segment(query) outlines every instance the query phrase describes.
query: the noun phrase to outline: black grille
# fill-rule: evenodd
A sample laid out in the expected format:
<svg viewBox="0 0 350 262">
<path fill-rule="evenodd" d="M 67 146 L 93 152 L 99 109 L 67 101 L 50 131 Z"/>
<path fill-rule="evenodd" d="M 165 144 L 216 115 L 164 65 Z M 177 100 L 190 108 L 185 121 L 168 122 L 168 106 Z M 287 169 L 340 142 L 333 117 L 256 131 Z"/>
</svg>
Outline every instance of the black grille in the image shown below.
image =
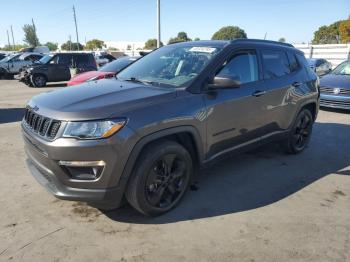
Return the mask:
<svg viewBox="0 0 350 262">
<path fill-rule="evenodd" d="M 320 87 L 320 92 L 324 93 L 335 94 L 333 90 L 337 88 L 324 87 Z M 350 95 L 350 89 L 339 88 L 339 93 L 336 94 L 340 95 Z"/>
<path fill-rule="evenodd" d="M 46 137 L 50 139 L 54 139 L 56 136 L 58 131 L 61 124 L 61 122 L 59 121 L 44 117 L 36 113 L 31 109 L 27 107 L 24 118 L 25 126 L 29 129 L 38 134 L 41 136 Z"/>
</svg>

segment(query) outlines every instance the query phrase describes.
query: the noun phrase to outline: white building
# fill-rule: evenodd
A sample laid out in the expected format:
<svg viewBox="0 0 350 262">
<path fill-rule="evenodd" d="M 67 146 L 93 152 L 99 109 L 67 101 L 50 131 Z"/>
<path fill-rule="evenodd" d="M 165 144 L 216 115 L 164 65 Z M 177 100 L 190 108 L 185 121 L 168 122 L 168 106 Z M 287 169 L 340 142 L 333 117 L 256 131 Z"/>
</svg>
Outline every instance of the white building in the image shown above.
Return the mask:
<svg viewBox="0 0 350 262">
<path fill-rule="evenodd" d="M 112 48 L 116 48 L 121 51 L 132 50 L 138 50 L 143 49 L 145 42 L 140 42 L 142 41 L 137 42 L 129 41 L 105 41 L 107 48 L 114 47 Z"/>
</svg>

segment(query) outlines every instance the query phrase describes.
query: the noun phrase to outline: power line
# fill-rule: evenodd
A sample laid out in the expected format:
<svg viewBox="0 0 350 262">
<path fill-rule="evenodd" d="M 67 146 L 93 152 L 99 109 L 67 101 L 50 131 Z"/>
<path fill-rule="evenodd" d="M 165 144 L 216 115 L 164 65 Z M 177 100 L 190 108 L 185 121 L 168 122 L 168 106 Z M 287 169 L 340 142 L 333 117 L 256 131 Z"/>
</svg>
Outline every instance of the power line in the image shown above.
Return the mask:
<svg viewBox="0 0 350 262">
<path fill-rule="evenodd" d="M 77 44 L 77 48 L 79 52 L 79 44 L 78 31 L 76 17 L 75 7 L 73 4 L 73 9 L 74 19 L 76 31 Z"/>
</svg>

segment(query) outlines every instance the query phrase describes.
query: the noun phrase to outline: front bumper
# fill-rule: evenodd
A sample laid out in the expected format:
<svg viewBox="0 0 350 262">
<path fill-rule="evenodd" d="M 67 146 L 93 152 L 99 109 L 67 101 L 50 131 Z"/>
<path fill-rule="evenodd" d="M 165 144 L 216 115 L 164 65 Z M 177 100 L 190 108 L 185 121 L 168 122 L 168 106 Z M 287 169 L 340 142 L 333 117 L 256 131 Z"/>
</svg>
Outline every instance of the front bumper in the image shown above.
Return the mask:
<svg viewBox="0 0 350 262">
<path fill-rule="evenodd" d="M 344 109 L 350 109 L 350 96 L 342 95 L 335 95 L 323 93 L 321 91 L 320 98 L 320 106 L 323 107 L 335 108 Z"/>
<path fill-rule="evenodd" d="M 30 83 L 30 74 L 26 71 L 28 70 L 22 70 L 19 75 L 19 81 L 22 82 L 26 83 L 26 84 Z"/>
<path fill-rule="evenodd" d="M 117 134 L 108 139 L 98 140 L 81 140 L 61 138 L 51 141 L 47 141 L 33 133 L 22 124 L 22 132 L 25 144 L 25 151 L 28 157 L 27 164 L 29 170 L 36 180 L 52 194 L 56 197 L 61 199 L 88 202 L 97 206 L 106 207 L 118 207 L 122 200 L 124 194 L 126 183 L 126 179 L 122 178 L 124 167 L 127 161 L 128 153 L 132 148 L 127 148 L 130 143 L 126 143 L 127 138 L 133 134 L 131 130 L 125 127 Z M 58 164 L 61 161 L 84 161 L 103 160 L 106 164 L 100 176 L 94 180 L 80 180 L 72 178 L 71 174 L 63 167 Z"/>
<path fill-rule="evenodd" d="M 113 188 L 103 189 L 92 189 L 74 188 L 63 185 L 51 171 L 38 163 L 33 158 L 29 157 L 26 161 L 27 166 L 29 170 L 33 176 L 46 190 L 59 199 L 77 201 L 82 201 L 97 205 L 98 206 L 115 207 L 119 207 L 123 197 L 123 192 L 122 188 L 117 187 Z"/>
</svg>

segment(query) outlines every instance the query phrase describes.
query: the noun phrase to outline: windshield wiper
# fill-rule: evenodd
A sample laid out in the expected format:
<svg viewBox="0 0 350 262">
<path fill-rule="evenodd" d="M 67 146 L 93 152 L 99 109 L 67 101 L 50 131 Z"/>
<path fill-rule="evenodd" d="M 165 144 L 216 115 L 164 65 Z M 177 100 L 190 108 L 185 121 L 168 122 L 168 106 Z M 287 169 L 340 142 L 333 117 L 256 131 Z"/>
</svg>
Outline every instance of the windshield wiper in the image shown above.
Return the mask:
<svg viewBox="0 0 350 262">
<path fill-rule="evenodd" d="M 148 85 L 154 85 L 155 83 L 151 81 L 145 80 L 141 80 L 134 77 L 132 77 L 128 79 L 124 79 L 124 81 L 128 81 L 136 83 L 140 83 Z"/>
</svg>

